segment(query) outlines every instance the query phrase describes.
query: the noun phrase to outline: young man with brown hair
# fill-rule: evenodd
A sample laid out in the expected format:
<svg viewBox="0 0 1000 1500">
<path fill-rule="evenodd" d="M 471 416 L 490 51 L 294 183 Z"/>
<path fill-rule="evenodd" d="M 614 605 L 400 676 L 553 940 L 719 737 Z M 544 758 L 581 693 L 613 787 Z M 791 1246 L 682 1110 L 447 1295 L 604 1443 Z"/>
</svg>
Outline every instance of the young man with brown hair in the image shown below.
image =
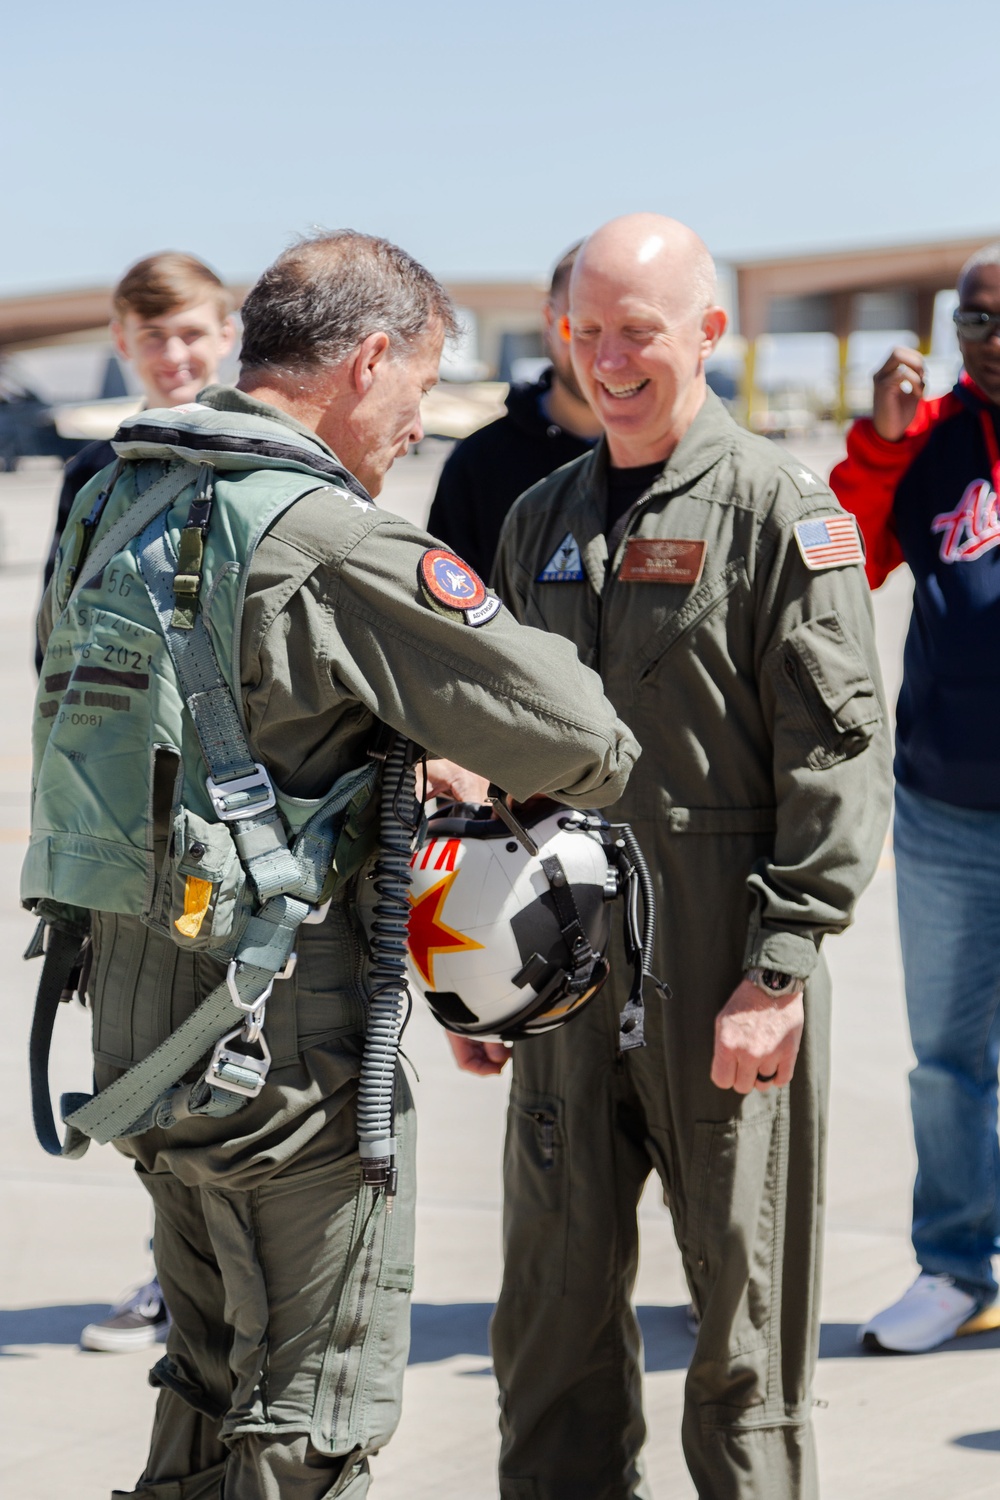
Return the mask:
<svg viewBox="0 0 1000 1500">
<path fill-rule="evenodd" d="M 112 341 L 119 357 L 132 365 L 149 408 L 173 407 L 194 399 L 199 391 L 217 379 L 219 366 L 232 349 L 235 337 L 231 296 L 218 275 L 194 255 L 169 250 L 143 258 L 127 270 L 113 291 Z M 109 441 L 97 441 L 84 448 L 66 465 L 53 536 L 44 572 L 45 586 L 50 579 L 61 534 L 76 495 L 93 476 L 116 459 Z"/>
</svg>

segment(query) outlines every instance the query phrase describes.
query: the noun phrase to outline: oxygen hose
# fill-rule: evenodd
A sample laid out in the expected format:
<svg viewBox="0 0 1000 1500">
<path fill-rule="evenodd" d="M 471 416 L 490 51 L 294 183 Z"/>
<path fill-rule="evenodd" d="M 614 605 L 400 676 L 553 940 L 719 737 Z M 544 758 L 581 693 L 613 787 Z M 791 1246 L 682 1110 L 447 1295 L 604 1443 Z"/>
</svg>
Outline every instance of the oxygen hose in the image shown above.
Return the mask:
<svg viewBox="0 0 1000 1500">
<path fill-rule="evenodd" d="M 630 826 L 624 823 L 621 830 L 626 849 L 636 873 L 643 900 L 644 917 L 641 947 L 642 957 L 642 971 L 644 975 L 652 977 L 655 939 L 656 914 L 654 889 L 649 870 L 640 846 Z"/>
<path fill-rule="evenodd" d="M 370 934 L 370 982 L 368 994 L 368 1020 L 357 1101 L 358 1131 L 363 1180 L 377 1192 L 383 1188 L 390 1199 L 396 1191 L 394 1120 L 395 1069 L 401 1036 L 409 1013 L 410 1000 L 405 968 L 412 840 L 418 824 L 414 760 L 418 748 L 404 738 L 396 735 L 385 757 L 382 781 L 380 820 L 380 847 L 373 884 L 377 894 Z"/>
</svg>

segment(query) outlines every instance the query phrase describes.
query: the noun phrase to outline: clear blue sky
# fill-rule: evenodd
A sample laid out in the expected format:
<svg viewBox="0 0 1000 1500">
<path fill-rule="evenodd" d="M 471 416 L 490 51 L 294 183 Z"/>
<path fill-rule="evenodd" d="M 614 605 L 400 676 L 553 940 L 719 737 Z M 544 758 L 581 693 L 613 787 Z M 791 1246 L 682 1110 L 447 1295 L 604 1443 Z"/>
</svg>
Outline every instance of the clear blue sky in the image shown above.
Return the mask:
<svg viewBox="0 0 1000 1500">
<path fill-rule="evenodd" d="M 541 275 L 565 244 L 616 213 L 642 208 L 669 212 L 695 226 L 719 256 L 1000 231 L 998 187 L 1000 16 L 999 0 L 963 0 L 961 7 L 923 0 L 796 0 L 683 0 L 505 0 L 504 4 L 336 0 L 181 0 L 150 7 L 127 0 L 38 0 L 6 7 L 0 50 L 0 139 L 3 143 L 0 294 L 108 281 L 139 255 L 167 246 L 194 250 L 231 278 L 251 278 L 301 229 L 346 225 L 389 235 L 444 275 Z"/>
</svg>

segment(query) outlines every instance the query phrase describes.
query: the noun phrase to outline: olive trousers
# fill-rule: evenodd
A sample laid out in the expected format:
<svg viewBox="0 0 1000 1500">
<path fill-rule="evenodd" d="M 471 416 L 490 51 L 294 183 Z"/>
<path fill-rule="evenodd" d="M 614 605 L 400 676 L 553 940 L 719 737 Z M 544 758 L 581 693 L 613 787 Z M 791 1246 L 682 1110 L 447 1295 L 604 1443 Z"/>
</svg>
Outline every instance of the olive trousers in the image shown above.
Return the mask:
<svg viewBox="0 0 1000 1500">
<path fill-rule="evenodd" d="M 288 1169 L 249 1190 L 183 1183 L 169 1173 L 139 1173 L 155 1205 L 154 1252 L 157 1270 L 172 1321 L 164 1357 L 150 1373 L 159 1393 L 146 1469 L 135 1489 L 113 1495 L 146 1500 L 319 1500 L 335 1496 L 354 1500 L 368 1492 L 368 1457 L 387 1441 L 398 1423 L 409 1340 L 409 1294 L 412 1285 L 413 1159 L 410 1111 L 404 1107 L 397 1118 L 400 1192 L 392 1208 L 361 1184 L 356 1147 L 341 1159 L 298 1172 Z"/>
<path fill-rule="evenodd" d="M 228 1118 L 192 1117 L 115 1143 L 131 1158 L 155 1208 L 154 1258 L 172 1321 L 164 1354 L 149 1376 L 159 1393 L 146 1467 L 134 1490 L 113 1492 L 118 1500 L 358 1500 L 369 1488 L 368 1458 L 389 1440 L 398 1422 L 408 1349 L 415 1204 L 415 1123 L 410 1088 L 397 1068 L 395 1125 L 399 1190 L 391 1205 L 362 1183 L 358 1151 L 356 1100 L 364 1038 L 364 995 L 352 978 L 356 958 L 347 911 L 335 903 L 323 924 L 300 930 L 296 973 L 274 987 L 265 1025 L 275 1059 L 262 1093 Z M 182 1020 L 225 973 L 206 956 L 185 954 L 131 917 L 96 917 L 92 982 L 97 1084 L 102 1087 Z"/>
<path fill-rule="evenodd" d="M 647 1001 L 647 1047 L 622 1055 L 617 1050 L 619 1001 L 610 984 L 578 1019 L 555 1033 L 516 1044 L 505 1156 L 505 1276 L 491 1331 L 501 1409 L 501 1500 L 627 1500 L 648 1495 L 639 1460 L 645 1433 L 641 1396 L 642 1341 L 631 1302 L 638 1257 L 637 1204 L 651 1170 L 662 1182 L 700 1325 L 687 1378 L 682 1433 L 684 1455 L 701 1500 L 812 1500 L 818 1490 L 810 1417 L 811 1381 L 817 1352 L 824 1143 L 828 1077 L 829 980 L 822 962 L 806 988 L 806 1030 L 791 1086 L 742 1096 L 715 1088 L 709 1077 L 718 995 L 703 996 L 680 964 L 673 999 Z"/>
</svg>

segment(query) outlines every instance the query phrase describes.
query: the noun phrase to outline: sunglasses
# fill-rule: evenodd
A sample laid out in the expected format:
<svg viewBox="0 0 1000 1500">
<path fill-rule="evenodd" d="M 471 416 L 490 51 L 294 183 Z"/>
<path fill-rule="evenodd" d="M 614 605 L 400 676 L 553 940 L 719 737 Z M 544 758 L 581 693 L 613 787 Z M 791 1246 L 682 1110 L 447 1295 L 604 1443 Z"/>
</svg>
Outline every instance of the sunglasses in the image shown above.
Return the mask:
<svg viewBox="0 0 1000 1500">
<path fill-rule="evenodd" d="M 984 342 L 993 335 L 1000 333 L 1000 314 L 991 314 L 979 311 L 957 309 L 953 314 L 953 320 L 960 336 L 970 342 L 977 343 Z"/>
</svg>

